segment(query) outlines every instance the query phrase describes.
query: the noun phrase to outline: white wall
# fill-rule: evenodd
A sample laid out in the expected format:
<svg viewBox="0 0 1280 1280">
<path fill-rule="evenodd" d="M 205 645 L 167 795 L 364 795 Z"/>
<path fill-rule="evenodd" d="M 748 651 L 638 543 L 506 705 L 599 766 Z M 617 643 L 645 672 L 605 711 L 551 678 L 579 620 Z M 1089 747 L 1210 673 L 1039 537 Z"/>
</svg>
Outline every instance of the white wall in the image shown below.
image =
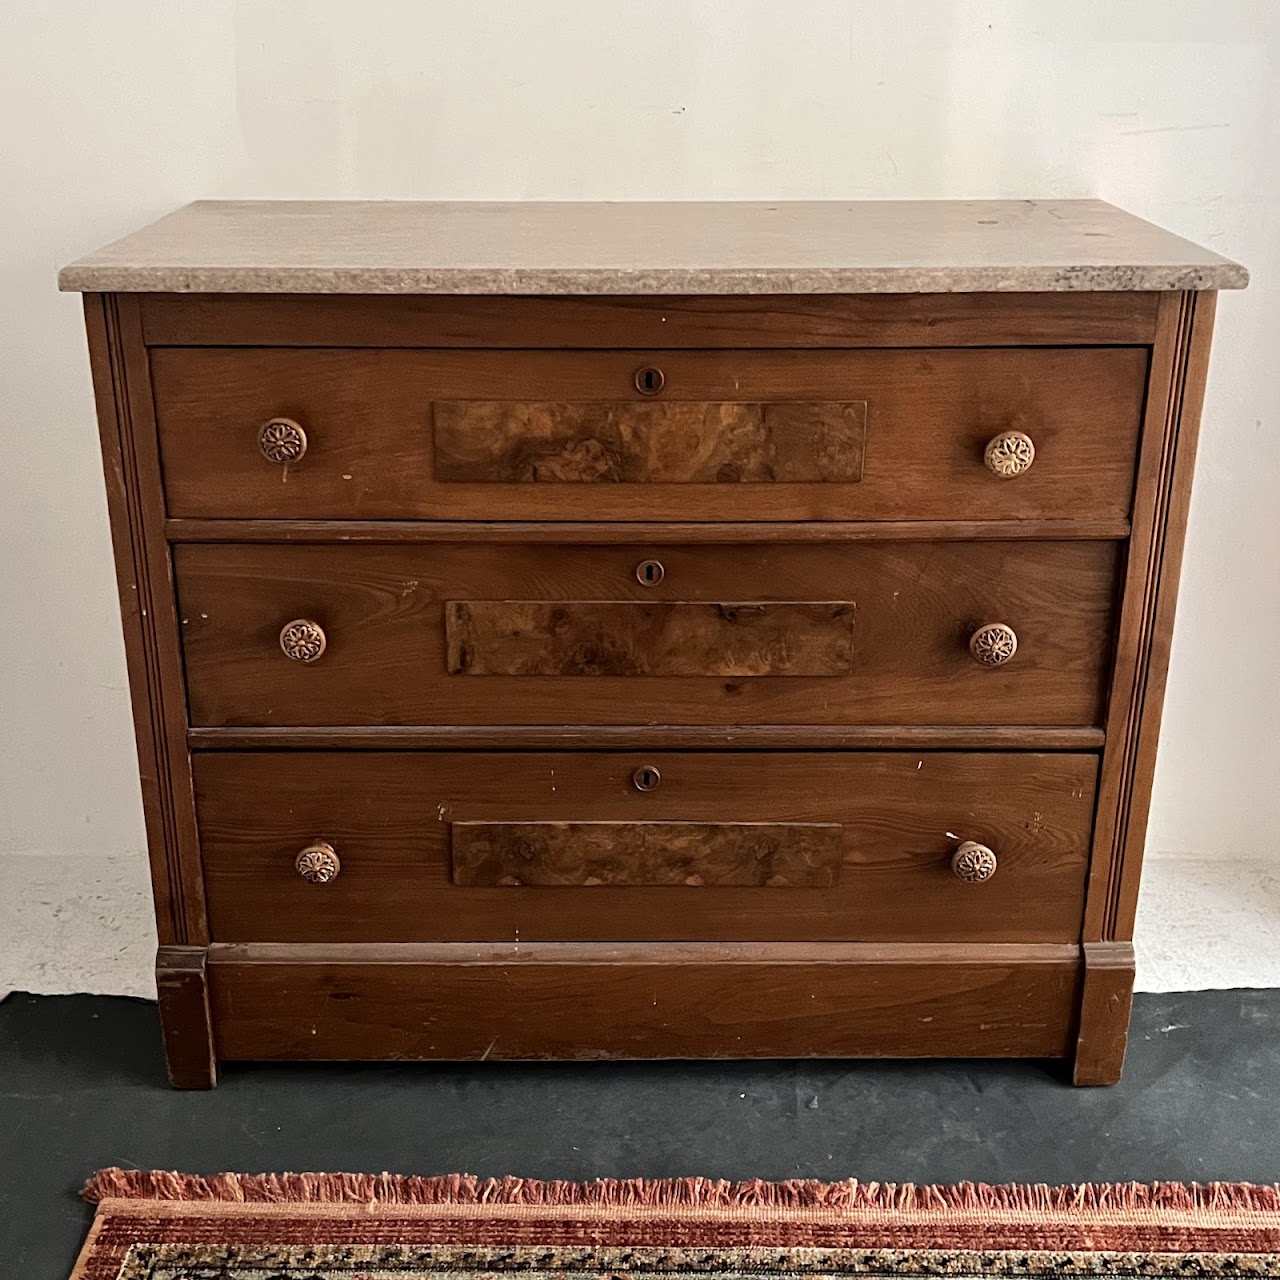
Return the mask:
<svg viewBox="0 0 1280 1280">
<path fill-rule="evenodd" d="M 895 0 L 623 0 L 447 0 L 241 0 L 6 0 L 0 21 L 0 404 L 4 481 L 0 499 L 0 853 L 121 853 L 142 847 L 135 765 L 78 299 L 54 293 L 56 266 L 194 197 L 613 198 L 783 198 L 1101 196 L 1245 262 L 1255 275 L 1248 293 L 1223 295 L 1151 833 L 1151 850 L 1280 858 L 1280 345 L 1280 126 L 1280 7 L 1269 0 Z"/>
</svg>

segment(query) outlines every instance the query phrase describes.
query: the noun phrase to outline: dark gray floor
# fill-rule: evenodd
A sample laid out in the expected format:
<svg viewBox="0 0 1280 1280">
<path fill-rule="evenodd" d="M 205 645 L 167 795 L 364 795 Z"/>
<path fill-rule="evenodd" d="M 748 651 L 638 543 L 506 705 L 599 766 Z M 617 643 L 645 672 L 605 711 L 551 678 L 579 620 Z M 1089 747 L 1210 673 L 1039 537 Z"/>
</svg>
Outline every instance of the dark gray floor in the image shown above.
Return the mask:
<svg viewBox="0 0 1280 1280">
<path fill-rule="evenodd" d="M 1073 1090 L 1059 1067 L 1027 1063 L 831 1063 L 231 1066 L 212 1093 L 177 1093 L 164 1084 L 154 1005 L 122 998 L 13 996 L 0 1004 L 0 1275 L 25 1280 L 65 1280 L 91 1215 L 75 1196 L 84 1176 L 101 1166 L 178 1168 L 193 1172 L 293 1170 L 509 1173 L 578 1180 L 606 1176 L 813 1177 L 903 1181 L 1280 1180 L 1280 990 L 1138 996 L 1125 1080 L 1113 1089 Z"/>
</svg>

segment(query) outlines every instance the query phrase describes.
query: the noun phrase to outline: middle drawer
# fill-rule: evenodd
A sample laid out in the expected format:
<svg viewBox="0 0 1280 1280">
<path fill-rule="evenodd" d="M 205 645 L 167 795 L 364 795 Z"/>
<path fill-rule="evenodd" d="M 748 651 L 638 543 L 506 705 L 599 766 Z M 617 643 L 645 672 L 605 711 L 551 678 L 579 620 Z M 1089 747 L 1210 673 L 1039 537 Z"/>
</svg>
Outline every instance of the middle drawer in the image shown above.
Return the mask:
<svg viewBox="0 0 1280 1280">
<path fill-rule="evenodd" d="M 1098 725 L 1102 719 L 1120 547 L 1110 542 L 916 543 L 654 546 L 453 543 L 403 546 L 178 545 L 175 560 L 192 725 L 253 726 L 664 724 Z"/>
<path fill-rule="evenodd" d="M 210 929 L 216 942 L 349 942 L 524 940 L 861 940 L 1065 942 L 1079 939 L 1098 760 L 1093 754 L 909 752 L 270 752 L 198 752 L 194 777 Z"/>
</svg>

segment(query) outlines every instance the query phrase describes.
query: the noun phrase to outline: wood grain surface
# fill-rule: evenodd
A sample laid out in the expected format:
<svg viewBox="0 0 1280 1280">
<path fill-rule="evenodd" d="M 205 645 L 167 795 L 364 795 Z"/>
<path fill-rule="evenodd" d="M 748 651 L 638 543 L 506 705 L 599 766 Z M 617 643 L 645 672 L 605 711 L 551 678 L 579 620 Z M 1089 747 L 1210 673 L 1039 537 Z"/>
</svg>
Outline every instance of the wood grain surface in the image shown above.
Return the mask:
<svg viewBox="0 0 1280 1280">
<path fill-rule="evenodd" d="M 616 352 L 454 351 L 159 348 L 150 353 L 170 516 L 205 518 L 731 520 L 744 517 L 739 485 L 720 483 L 551 484 L 452 481 L 433 473 L 433 404 L 462 400 L 691 406 L 700 415 L 708 404 L 867 402 L 867 442 L 860 482 L 777 480 L 751 487 L 750 517 L 759 520 L 1127 518 L 1148 357 L 1145 348 L 871 351 L 622 351 Z M 1014 428 L 1035 440 L 1036 465 L 1014 481 L 996 479 L 983 464 L 983 449 L 994 435 Z M 304 458 L 286 466 L 265 461 L 257 447 L 261 424 L 280 415 L 302 424 L 309 443 Z M 644 365 L 662 369 L 666 385 L 656 402 L 636 393 L 631 380 Z M 470 446 L 484 456 L 490 444 L 479 440 Z"/>
<path fill-rule="evenodd" d="M 566 939 L 906 939 L 1077 941 L 1098 757 L 1075 753 L 971 752 L 274 752 L 205 752 L 194 757 L 203 859 L 214 936 L 221 941 L 364 942 Z M 455 881 L 450 856 L 450 825 L 467 824 L 816 824 L 840 827 L 839 881 L 818 888 L 615 886 L 607 890 L 552 883 L 528 891 Z M 967 838 L 996 849 L 1001 869 L 983 885 L 964 884 L 950 872 L 950 855 Z M 309 885 L 293 868 L 298 850 L 318 839 L 333 845 L 343 865 L 337 878 L 326 885 Z M 660 772 L 661 784 L 647 793 L 636 790 L 632 773 L 643 766 Z M 623 874 L 628 851 L 620 844 L 611 874 Z"/>
<path fill-rule="evenodd" d="M 1065 1057 L 1072 1051 L 1080 966 L 1077 946 L 883 947 L 775 944 L 744 947 L 678 944 L 385 947 L 381 948 L 216 946 L 210 950 L 210 989 L 222 1056 L 229 1059 L 537 1059 L 923 1056 L 927 1055 Z"/>
<path fill-rule="evenodd" d="M 641 347 L 695 349 L 1149 345 L 1155 332 L 1158 294 L 1147 292 L 1013 293 L 626 297 L 342 296 L 309 295 L 139 294 L 148 345 L 157 346 L 624 349 Z"/>
<path fill-rule="evenodd" d="M 670 546 L 457 544 L 427 546 L 181 545 L 174 549 L 193 725 L 342 725 L 661 724 L 1098 725 L 1102 719 L 1119 551 L 1116 543 L 952 543 Z M 482 679 L 450 674 L 445 601 L 530 601 L 644 602 L 749 601 L 786 605 L 792 621 L 805 615 L 795 601 L 843 601 L 854 607 L 852 632 L 839 623 L 852 657 L 845 675 L 489 675 Z M 969 656 L 968 637 L 979 625 L 1006 622 L 1019 634 L 1018 656 L 1001 668 L 982 668 Z M 312 618 L 326 630 L 324 657 L 311 664 L 289 662 L 278 649 L 279 628 L 293 618 Z M 662 583 L 648 587 L 635 580 L 636 565 L 650 555 L 666 566 Z M 809 619 L 809 629 L 835 644 L 835 622 Z"/>
<path fill-rule="evenodd" d="M 161 1025 L 168 1076 L 173 1087 L 184 1089 L 205 1089 L 213 1087 L 217 1078 L 217 1060 L 207 981 L 207 950 L 204 945 L 162 945 L 157 950 L 155 971 Z"/>
<path fill-rule="evenodd" d="M 847 602 L 626 602 L 565 600 L 561 601 L 445 601 L 446 670 L 455 675 L 558 676 L 835 676 L 849 673 L 852 663 L 854 606 Z"/>
<path fill-rule="evenodd" d="M 518 823 L 455 822 L 450 825 L 451 880 L 457 885 L 546 886 L 553 885 L 600 886 L 829 887 L 838 881 L 843 852 L 839 825 L 814 823 L 542 822 Z"/>
<path fill-rule="evenodd" d="M 1082 945 L 1084 965 L 1079 1034 L 1073 1068 L 1073 1083 L 1084 1086 L 1115 1085 L 1121 1078 L 1129 1033 L 1135 975 L 1135 955 L 1131 941 L 1085 941 Z"/>
<path fill-rule="evenodd" d="M 1104 757 L 1084 938 L 1089 941 L 1129 940 L 1133 933 L 1176 608 L 1216 303 L 1216 293 L 1167 294 L 1161 302 L 1159 336 L 1152 357 L 1153 374 L 1139 467 L 1134 526 L 1126 564 L 1122 611 L 1117 621 L 1116 658 L 1108 705 L 1108 746 Z M 1121 1062 L 1112 1063 L 1117 1079 Z"/>
<path fill-rule="evenodd" d="M 164 532 L 165 508 L 146 352 L 136 297 L 85 295 L 84 308 L 134 724 L 155 916 L 160 946 L 200 945 L 208 941 L 187 745 L 183 663 L 169 548 Z"/>
<path fill-rule="evenodd" d="M 1105 745 L 1105 731 L 1096 727 L 978 725 L 956 726 L 918 725 L 736 725 L 708 726 L 659 724 L 611 726 L 564 723 L 559 725 L 506 725 L 247 727 L 190 728 L 187 737 L 192 748 L 223 750 L 289 749 L 399 749 L 403 750 L 526 749 L 564 750 L 579 749 L 678 749 L 939 750 L 1097 750 Z"/>
<path fill-rule="evenodd" d="M 1214 295 L 1076 292 L 1048 295 L 606 298 L 91 296 L 85 302 L 134 704 L 158 925 L 161 1017 L 173 1082 L 207 1087 L 222 1058 L 530 1058 L 1073 1054 L 1079 1084 L 1119 1078 L 1132 988 L 1132 928 L 1214 305 Z M 982 465 L 986 441 L 1007 430 L 1033 438 L 1034 466 L 1000 481 Z M 302 423 L 308 451 L 286 467 L 263 459 L 257 431 L 276 415 Z M 1015 660 L 993 671 L 970 661 L 968 634 L 991 621 L 1017 631 Z M 301 616 L 326 630 L 322 661 L 293 664 L 278 650 L 280 625 Z M 950 854 L 969 838 L 997 851 L 997 875 L 977 886 L 951 875 Z M 313 886 L 293 868 L 298 849 L 319 839 L 340 852 L 338 879 Z M 636 373 L 659 369 L 657 395 L 638 394 Z"/>
<path fill-rule="evenodd" d="M 207 542 L 427 544 L 454 541 L 590 544 L 635 542 L 676 544 L 695 540 L 706 543 L 739 543 L 760 539 L 760 522 L 746 519 L 713 522 L 675 520 L 658 523 L 639 521 L 546 521 L 540 522 L 499 520 L 455 521 L 418 520 L 170 519 L 164 525 L 171 542 Z M 767 531 L 769 543 L 841 543 L 870 541 L 1113 540 L 1128 538 L 1130 530 L 1128 519 L 1074 519 L 994 520 L 769 521 Z"/>
<path fill-rule="evenodd" d="M 867 410 L 866 402 L 700 403 L 695 402 L 569 403 L 489 401 L 444 401 L 434 404 L 434 475 L 444 481 L 528 483 L 857 483 L 862 476 Z"/>
</svg>

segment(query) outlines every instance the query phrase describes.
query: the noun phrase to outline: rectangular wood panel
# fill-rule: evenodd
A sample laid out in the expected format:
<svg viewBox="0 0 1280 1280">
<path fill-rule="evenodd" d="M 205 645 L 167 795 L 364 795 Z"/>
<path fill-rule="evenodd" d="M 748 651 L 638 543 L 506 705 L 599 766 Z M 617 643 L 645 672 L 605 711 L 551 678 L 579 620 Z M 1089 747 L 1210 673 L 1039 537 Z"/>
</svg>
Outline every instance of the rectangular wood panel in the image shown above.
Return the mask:
<svg viewBox="0 0 1280 1280">
<path fill-rule="evenodd" d="M 847 602 L 746 602 L 742 603 L 586 601 L 475 601 L 445 602 L 447 663 L 450 674 L 524 676 L 838 676 L 851 671 L 854 604 Z"/>
<path fill-rule="evenodd" d="M 956 542 L 663 545 L 629 540 L 591 545 L 452 542 L 430 545 L 178 545 L 174 549 L 192 726 L 633 725 L 972 725 L 1093 726 L 1101 723 L 1119 547 L 1115 542 Z M 486 649 L 451 656 L 444 601 L 517 602 L 533 592 L 540 598 L 540 628 L 554 599 L 601 609 L 594 632 L 581 611 L 558 632 L 513 638 L 501 630 L 515 615 L 484 620 Z M 637 677 L 641 661 L 611 633 L 620 603 L 647 607 L 682 602 L 703 608 L 704 650 L 688 647 L 690 613 L 674 615 L 686 630 L 665 666 L 681 673 Z M 973 630 L 987 621 L 1007 623 L 1019 637 L 1016 657 L 997 669 L 975 663 L 967 645 Z M 279 649 L 280 628 L 295 618 L 314 619 L 328 636 L 324 655 L 313 663 L 291 662 Z M 731 669 L 729 641 L 776 673 L 749 677 L 690 673 Z M 718 620 L 719 601 L 767 601 L 770 610 L 760 622 Z M 793 636 L 785 653 L 760 647 L 770 625 L 782 623 L 809 638 L 803 651 Z M 624 624 L 623 639 L 644 641 L 649 671 L 663 654 L 661 636 L 645 634 L 638 620 Z M 837 635 L 831 615 L 793 602 L 835 600 L 857 605 Z M 666 568 L 660 584 L 641 586 L 636 567 L 652 556 Z M 463 668 L 531 672 L 464 679 L 450 672 Z M 843 663 L 841 674 L 797 676 L 802 661 L 820 670 Z M 553 673 L 576 670 L 597 674 L 572 680 Z M 578 632 L 583 649 L 568 646 Z"/>
<path fill-rule="evenodd" d="M 179 518 L 668 521 L 1125 519 L 1129 511 L 1148 351 L 1140 347 L 1056 349 L 531 351 L 188 348 L 154 348 L 151 365 L 169 515 Z M 701 440 L 713 452 L 696 464 L 679 453 L 656 461 L 619 439 L 573 452 L 574 426 L 558 456 L 512 454 L 505 436 L 452 430 L 445 411 L 444 465 L 463 469 L 446 479 L 433 466 L 433 407 L 452 402 L 579 406 L 607 403 L 630 415 L 669 413 L 682 424 L 681 450 L 690 414 L 705 437 L 707 406 L 770 408 L 772 440 L 747 449 L 740 426 L 728 441 Z M 857 433 L 850 422 L 841 428 L 848 458 L 823 460 L 812 456 L 813 425 L 786 416 L 865 402 L 867 447 L 855 477 L 850 469 Z M 993 436 L 1014 429 L 1034 439 L 1035 465 L 1014 480 L 998 479 L 984 465 L 984 449 Z M 306 453 L 285 462 L 269 462 L 258 448 L 261 427 L 279 416 L 298 422 L 306 433 Z M 619 471 L 653 465 L 655 475 L 633 483 L 528 483 L 519 474 L 554 465 L 562 474 Z M 751 485 L 746 512 L 742 485 L 720 478 L 754 451 L 753 468 L 775 467 L 775 480 Z M 636 370 L 659 367 L 666 381 L 657 401 L 635 391 Z M 518 478 L 490 477 L 496 458 Z M 678 434 L 672 424 L 660 433 L 668 442 Z M 565 431 L 549 421 L 537 430 Z"/>
<path fill-rule="evenodd" d="M 866 402 L 717 403 L 713 402 L 602 403 L 473 401 L 448 401 L 434 404 L 434 475 L 443 481 L 529 483 L 855 483 L 861 480 L 866 433 Z"/>
<path fill-rule="evenodd" d="M 1098 757 L 1085 753 L 1005 751 L 609 751 L 596 748 L 573 751 L 205 751 L 194 756 L 202 858 L 214 936 L 221 941 L 374 942 L 576 939 L 825 940 L 1076 941 L 1078 937 Z M 829 884 L 773 889 L 725 883 L 684 890 L 660 884 L 621 884 L 599 891 L 551 881 L 526 890 L 458 880 L 450 853 L 451 826 L 556 824 L 576 834 L 590 824 L 818 826 L 839 844 L 839 871 Z M 952 873 L 951 857 L 966 838 L 995 850 L 999 869 L 985 884 L 965 884 Z M 304 882 L 294 867 L 299 851 L 318 839 L 333 845 L 342 863 L 338 877 L 322 887 Z M 658 787 L 641 793 L 633 782 L 641 767 L 661 775 Z M 568 866 L 568 834 L 554 856 Z"/>
<path fill-rule="evenodd" d="M 1158 294 L 1149 292 L 1027 293 L 615 297 L 371 296 L 184 294 L 140 294 L 146 341 L 153 346 L 508 348 L 831 348 L 1146 344 L 1155 332 Z"/>
<path fill-rule="evenodd" d="M 919 1056 L 923 1055 L 1065 1057 L 1072 1051 L 1080 965 L 1076 946 L 810 946 L 777 943 L 762 945 L 462 945 L 390 947 L 216 946 L 210 950 L 210 991 L 223 1059 L 538 1059 Z"/>
<path fill-rule="evenodd" d="M 408 750 L 427 751 L 477 749 L 591 750 L 616 749 L 644 750 L 767 749 L 902 751 L 972 750 L 1093 751 L 1105 746 L 1105 732 L 1095 727 L 980 725 L 962 726 L 912 725 L 766 725 L 683 726 L 658 723 L 625 726 L 566 724 L 553 725 L 396 725 L 190 728 L 187 734 L 188 745 L 197 750 Z"/>
<path fill-rule="evenodd" d="M 459 885 L 693 886 L 828 887 L 838 882 L 842 855 L 841 827 L 816 823 L 540 822 L 517 823 L 451 823 L 452 880 Z"/>
<path fill-rule="evenodd" d="M 612 521 L 606 524 L 583 520 L 540 522 L 489 519 L 472 521 L 242 519 L 166 519 L 165 532 L 170 542 L 302 544 L 437 544 L 457 541 L 591 544 L 643 542 L 669 545 L 695 540 L 707 545 L 751 542 L 761 535 L 760 522 L 744 519 L 710 522 L 674 520 L 655 523 L 640 521 Z M 1125 518 L 1008 521 L 991 520 L 769 521 L 767 529 L 770 544 L 931 541 L 1065 541 L 1118 540 L 1128 538 L 1131 526 Z"/>
</svg>

